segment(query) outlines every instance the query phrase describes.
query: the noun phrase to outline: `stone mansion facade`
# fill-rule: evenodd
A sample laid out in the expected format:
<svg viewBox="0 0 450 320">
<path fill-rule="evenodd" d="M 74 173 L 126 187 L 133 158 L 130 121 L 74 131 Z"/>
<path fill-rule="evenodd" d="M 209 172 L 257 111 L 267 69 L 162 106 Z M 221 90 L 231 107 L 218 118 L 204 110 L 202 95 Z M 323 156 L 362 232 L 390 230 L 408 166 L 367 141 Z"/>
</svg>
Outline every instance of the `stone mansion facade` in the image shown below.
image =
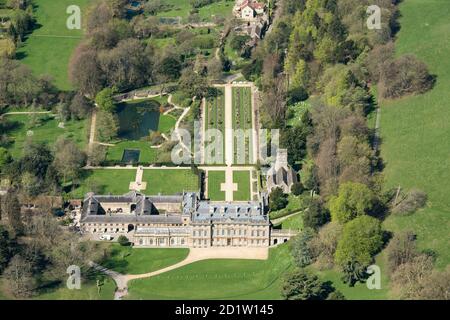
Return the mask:
<svg viewBox="0 0 450 320">
<path fill-rule="evenodd" d="M 82 231 L 94 235 L 108 234 L 113 235 L 125 234 L 137 246 L 160 247 L 265 247 L 287 241 L 293 235 L 280 230 L 273 230 L 267 212 L 267 196 L 262 196 L 261 201 L 243 202 L 212 202 L 204 200 L 200 200 L 197 193 L 185 193 L 181 195 L 165 196 L 149 196 L 133 191 L 121 196 L 115 196 L 87 194 L 82 206 L 80 224 Z"/>
</svg>

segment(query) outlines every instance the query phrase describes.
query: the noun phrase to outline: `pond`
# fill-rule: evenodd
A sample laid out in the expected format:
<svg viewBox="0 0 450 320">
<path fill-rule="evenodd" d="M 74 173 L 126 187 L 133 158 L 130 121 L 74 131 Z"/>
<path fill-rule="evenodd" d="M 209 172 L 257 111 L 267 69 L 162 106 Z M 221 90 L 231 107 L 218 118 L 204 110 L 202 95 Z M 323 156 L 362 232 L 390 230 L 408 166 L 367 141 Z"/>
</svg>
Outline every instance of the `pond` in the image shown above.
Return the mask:
<svg viewBox="0 0 450 320">
<path fill-rule="evenodd" d="M 132 102 L 122 103 L 118 106 L 119 130 L 119 137 L 123 139 L 132 140 L 139 140 L 149 135 L 149 132 L 158 130 L 160 114 L 159 110 L 160 104 L 154 100 L 141 100 Z"/>
<path fill-rule="evenodd" d="M 137 163 L 139 162 L 140 154 L 140 150 L 130 149 L 125 149 L 123 153 L 122 160 L 121 162 L 124 163 L 130 164 Z"/>
</svg>

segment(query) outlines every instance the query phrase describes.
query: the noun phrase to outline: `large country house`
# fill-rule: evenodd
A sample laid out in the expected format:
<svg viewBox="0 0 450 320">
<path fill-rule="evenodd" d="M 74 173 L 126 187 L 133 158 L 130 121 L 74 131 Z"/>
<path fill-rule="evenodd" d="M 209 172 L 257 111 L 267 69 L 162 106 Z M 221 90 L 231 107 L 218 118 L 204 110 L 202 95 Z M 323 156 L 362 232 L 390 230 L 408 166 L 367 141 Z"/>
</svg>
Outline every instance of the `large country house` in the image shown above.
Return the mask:
<svg viewBox="0 0 450 320">
<path fill-rule="evenodd" d="M 138 246 L 163 247 L 216 247 L 221 246 L 244 247 L 261 247 L 273 245 L 287 241 L 292 234 L 277 230 L 273 230 L 267 213 L 267 198 L 262 196 L 261 201 L 245 202 L 212 202 L 204 200 L 200 200 L 197 193 L 185 193 L 181 195 L 165 196 L 149 196 L 133 191 L 121 196 L 111 196 L 88 194 L 83 202 L 80 224 L 83 231 L 95 236 L 105 234 L 116 235 L 125 234 Z"/>
</svg>

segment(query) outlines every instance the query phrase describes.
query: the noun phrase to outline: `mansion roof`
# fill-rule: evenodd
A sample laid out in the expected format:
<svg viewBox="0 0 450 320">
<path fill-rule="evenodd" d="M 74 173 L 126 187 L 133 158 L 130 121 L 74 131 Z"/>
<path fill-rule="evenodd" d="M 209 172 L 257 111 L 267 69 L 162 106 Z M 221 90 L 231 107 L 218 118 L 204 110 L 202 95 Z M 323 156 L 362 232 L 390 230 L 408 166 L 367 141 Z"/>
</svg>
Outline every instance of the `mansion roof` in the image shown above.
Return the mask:
<svg viewBox="0 0 450 320">
<path fill-rule="evenodd" d="M 132 223 L 155 224 L 183 224 L 183 217 L 190 216 L 192 223 L 225 222 L 256 223 L 269 224 L 269 219 L 266 213 L 265 196 L 263 196 L 262 202 L 257 201 L 243 202 L 213 202 L 200 200 L 197 193 L 184 193 L 179 196 L 146 196 L 140 193 L 134 191 L 121 196 L 95 195 L 92 193 L 87 194 L 83 203 L 81 223 Z M 176 213 L 159 214 L 153 205 L 159 203 L 179 203 L 181 208 L 181 213 L 175 214 Z"/>
</svg>

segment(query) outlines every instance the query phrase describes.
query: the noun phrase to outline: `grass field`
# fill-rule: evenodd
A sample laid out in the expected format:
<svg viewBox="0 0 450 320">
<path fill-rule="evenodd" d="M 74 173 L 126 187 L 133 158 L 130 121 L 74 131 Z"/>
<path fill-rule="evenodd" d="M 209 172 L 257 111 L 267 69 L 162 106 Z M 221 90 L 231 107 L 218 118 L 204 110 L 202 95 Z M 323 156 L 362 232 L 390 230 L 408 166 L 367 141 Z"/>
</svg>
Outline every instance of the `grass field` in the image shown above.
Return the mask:
<svg viewBox="0 0 450 320">
<path fill-rule="evenodd" d="M 112 169 L 98 169 L 94 170 L 84 170 L 85 175 L 80 183 L 80 186 L 72 192 L 72 197 L 77 198 L 83 198 L 87 192 L 94 192 L 98 194 L 106 194 L 121 195 L 130 191 L 129 188 L 130 182 L 135 181 L 136 175 L 136 169 L 120 169 L 116 170 Z"/>
<path fill-rule="evenodd" d="M 207 22 L 213 20 L 213 16 L 217 16 L 226 17 L 231 15 L 234 2 L 223 0 L 203 7 L 199 8 L 199 15 L 201 20 Z M 158 13 L 158 16 L 163 17 L 182 17 L 182 23 L 187 23 L 187 19 L 189 15 L 192 8 L 189 1 L 183 0 L 162 0 L 161 3 L 170 6 L 169 10 Z"/>
<path fill-rule="evenodd" d="M 253 138 L 251 130 L 253 126 L 252 121 L 252 105 L 251 88 L 247 87 L 234 87 L 232 91 L 233 103 L 232 101 L 233 119 L 233 130 L 243 130 L 244 136 L 239 139 L 235 139 L 234 148 L 234 163 L 243 164 L 252 163 L 252 138 Z"/>
<path fill-rule="evenodd" d="M 233 171 L 233 182 L 238 184 L 238 190 L 233 193 L 233 200 L 236 201 L 247 201 L 251 200 L 250 179 L 250 172 L 248 171 Z"/>
<path fill-rule="evenodd" d="M 189 253 L 189 249 L 185 248 L 155 249 L 150 249 L 144 248 L 136 249 L 129 247 L 124 247 L 117 244 L 113 244 L 110 249 L 110 257 L 105 261 L 101 262 L 102 266 L 112 269 L 123 274 L 142 274 L 158 270 L 177 263 L 185 259 Z"/>
<path fill-rule="evenodd" d="M 208 174 L 208 198 L 212 200 L 213 201 L 224 201 L 225 199 L 225 192 L 221 190 L 221 184 L 226 182 L 225 181 L 225 171 L 209 171 Z"/>
<path fill-rule="evenodd" d="M 119 143 L 118 143 L 113 147 L 108 147 L 107 153 L 106 160 L 121 161 L 123 156 L 124 149 L 136 149 L 140 150 L 139 162 L 151 163 L 156 161 L 157 149 L 151 149 L 149 142 L 143 141 L 124 141 Z"/>
<path fill-rule="evenodd" d="M 405 189 L 416 187 L 425 191 L 429 198 L 429 204 L 427 208 L 412 215 L 404 217 L 390 216 L 384 223 L 385 228 L 392 231 L 412 229 L 417 235 L 418 246 L 422 249 L 431 249 L 437 253 L 437 267 L 443 267 L 450 264 L 449 236 L 450 224 L 450 170 L 450 138 L 450 110 L 449 106 L 450 96 L 450 61 L 447 56 L 450 49 L 450 19 L 450 2 L 442 0 L 425 1 L 419 0 L 409 0 L 401 3 L 401 29 L 398 35 L 397 54 L 412 53 L 428 65 L 432 73 L 437 76 L 437 82 L 433 90 L 425 94 L 392 101 L 381 101 L 381 155 L 386 164 L 385 173 L 388 187 L 400 186 Z"/>
<path fill-rule="evenodd" d="M 20 156 L 22 152 L 24 144 L 28 139 L 38 142 L 44 142 L 51 146 L 61 135 L 74 141 L 81 149 L 85 148 L 87 141 L 87 121 L 70 121 L 65 123 L 63 128 L 58 128 L 59 121 L 52 116 L 44 115 L 37 115 L 37 124 L 30 128 L 27 127 L 30 122 L 31 116 L 21 114 L 19 115 L 8 115 L 7 119 L 12 122 L 16 122 L 17 126 L 7 133 L 14 139 L 14 143 L 8 148 L 14 158 Z M 34 133 L 28 138 L 27 133 L 30 130 Z"/>
<path fill-rule="evenodd" d="M 151 278 L 132 281 L 129 285 L 129 299 L 281 299 L 280 292 L 280 278 L 293 264 L 286 244 L 270 250 L 269 259 L 265 261 L 257 260 L 206 260 L 193 263 L 186 266 Z"/>
<path fill-rule="evenodd" d="M 171 195 L 185 191 L 199 191 L 199 183 L 198 176 L 193 173 L 190 169 L 183 170 L 179 169 L 144 169 L 143 181 L 147 183 L 147 188 L 143 192 L 149 195 L 155 195 L 159 194 L 166 195 Z"/>
<path fill-rule="evenodd" d="M 67 8 L 71 5 L 76 5 L 80 7 L 82 23 L 83 25 L 83 19 L 86 15 L 86 10 L 91 0 L 35 0 L 34 3 L 36 5 L 35 14 L 39 28 L 35 29 L 25 42 L 22 47 L 17 50 L 17 57 L 30 67 L 36 75 L 44 74 L 48 74 L 53 77 L 58 88 L 64 90 L 70 90 L 71 86 L 68 79 L 68 66 L 69 60 L 75 48 L 81 40 L 83 34 L 83 30 L 69 30 L 65 24 L 69 16 L 66 12 Z"/>
<path fill-rule="evenodd" d="M 89 280 L 82 281 L 80 290 L 69 290 L 65 285 L 61 283 L 51 287 L 40 289 L 39 293 L 31 298 L 35 300 L 113 300 L 116 286 L 114 281 L 110 278 L 100 274 L 94 273 Z M 16 299 L 11 295 L 6 293 L 5 290 L 4 283 L 0 281 L 0 300 Z M 100 279 L 101 287 L 99 294 L 96 283 L 96 279 Z"/>
<path fill-rule="evenodd" d="M 100 293 L 98 291 L 96 283 L 94 280 L 82 282 L 80 290 L 70 290 L 64 285 L 59 286 L 59 287 L 48 292 L 39 294 L 38 296 L 34 297 L 34 299 L 41 300 L 111 300 L 114 298 L 114 294 L 116 286 L 115 282 L 109 277 L 100 276 L 97 278 L 102 279 Z"/>
</svg>

